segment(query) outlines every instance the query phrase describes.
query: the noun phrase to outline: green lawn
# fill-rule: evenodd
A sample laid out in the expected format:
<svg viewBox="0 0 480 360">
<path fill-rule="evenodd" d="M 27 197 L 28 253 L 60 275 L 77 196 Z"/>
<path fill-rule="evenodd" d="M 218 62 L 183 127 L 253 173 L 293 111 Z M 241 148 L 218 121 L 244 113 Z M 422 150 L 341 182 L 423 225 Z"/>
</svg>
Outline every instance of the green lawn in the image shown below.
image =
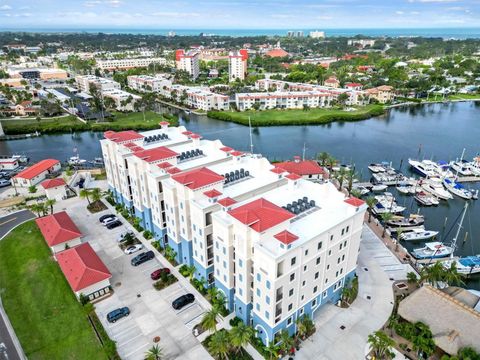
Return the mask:
<svg viewBox="0 0 480 360">
<path fill-rule="evenodd" d="M 378 115 L 383 114 L 384 110 L 381 105 L 367 105 L 369 106 L 361 107 L 354 111 L 346 111 L 338 109 L 313 108 L 306 111 L 301 109 L 283 110 L 246 111 L 244 112 L 224 112 L 212 111 L 208 113 L 208 116 L 225 121 L 230 121 L 242 124 L 247 126 L 250 116 L 252 126 L 270 126 L 293 125 L 324 124 L 336 121 L 354 121 L 366 119 Z"/>
<path fill-rule="evenodd" d="M 27 357 L 31 360 L 38 359 L 73 359 L 77 360 L 107 359 L 105 354 L 80 304 L 76 299 L 57 263 L 53 260 L 50 251 L 34 221 L 30 221 L 17 228 L 0 242 L 0 286 L 4 306 Z"/>
<path fill-rule="evenodd" d="M 158 122 L 165 120 L 169 121 L 172 126 L 178 125 L 178 117 L 171 115 L 161 115 L 148 110 L 145 114 L 145 120 L 142 112 L 123 113 L 117 112 L 113 113 L 114 117 L 110 121 L 98 123 L 90 121 L 86 124 L 80 121 L 74 116 L 51 118 L 45 118 L 38 121 L 34 118 L 23 119 L 19 120 L 8 120 L 2 121 L 2 125 L 6 134 L 10 135 L 30 133 L 37 131 L 44 133 L 64 133 L 86 131 L 100 131 L 113 130 L 117 131 L 126 130 L 147 130 L 154 129 L 159 127 Z"/>
</svg>

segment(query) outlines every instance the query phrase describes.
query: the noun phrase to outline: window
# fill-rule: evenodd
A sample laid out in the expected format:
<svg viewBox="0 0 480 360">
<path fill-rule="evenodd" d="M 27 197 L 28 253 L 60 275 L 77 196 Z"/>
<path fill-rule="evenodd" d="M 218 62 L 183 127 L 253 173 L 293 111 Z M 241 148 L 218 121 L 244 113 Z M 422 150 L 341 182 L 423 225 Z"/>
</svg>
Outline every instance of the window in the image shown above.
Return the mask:
<svg viewBox="0 0 480 360">
<path fill-rule="evenodd" d="M 316 272 L 315 275 L 315 279 L 318 279 L 319 275 L 319 272 Z"/>
<path fill-rule="evenodd" d="M 333 241 L 334 235 L 331 235 L 330 237 L 330 241 Z"/>
<path fill-rule="evenodd" d="M 324 291 L 323 294 L 323 298 L 326 298 L 327 296 L 327 291 Z"/>
<path fill-rule="evenodd" d="M 240 287 L 239 289 L 239 295 L 242 296 L 243 295 L 243 291 Z"/>
<path fill-rule="evenodd" d="M 224 280 L 225 284 L 227 281 L 227 277 L 228 276 L 224 275 Z"/>
<path fill-rule="evenodd" d="M 291 302 L 288 306 L 288 311 L 291 311 L 293 307 L 293 305 Z"/>
<path fill-rule="evenodd" d="M 342 248 L 342 244 L 343 246 L 342 242 L 339 247 L 339 250 L 343 249 Z"/>
<path fill-rule="evenodd" d="M 223 261 L 223 267 L 226 268 L 227 267 L 226 262 L 227 261 Z"/>
<path fill-rule="evenodd" d="M 259 298 L 261 296 L 261 292 L 260 289 L 257 288 L 256 293 Z"/>
<path fill-rule="evenodd" d="M 292 273 L 290 276 L 290 282 L 292 282 L 295 278 L 295 273 Z"/>
<path fill-rule="evenodd" d="M 215 258 L 217 263 L 219 262 L 219 257 L 218 254 Z"/>
<path fill-rule="evenodd" d="M 217 242 L 214 244 L 216 245 L 216 249 L 219 249 L 219 243 Z"/>
<path fill-rule="evenodd" d="M 319 257 L 317 257 L 316 261 L 316 265 L 319 265 L 320 264 L 321 258 Z"/>
<path fill-rule="evenodd" d="M 289 290 L 289 295 L 290 297 L 293 296 L 294 292 L 294 289 L 293 288 Z"/>
<path fill-rule="evenodd" d="M 330 264 L 327 264 L 327 270 L 329 270 L 330 266 Z"/>
<path fill-rule="evenodd" d="M 267 289 L 270 289 L 270 285 L 271 287 L 270 282 L 270 280 L 269 282 L 267 279 L 266 284 Z"/>
<path fill-rule="evenodd" d="M 293 257 L 291 260 L 291 266 L 294 266 L 296 262 L 296 257 Z"/>
<path fill-rule="evenodd" d="M 318 286 L 315 286 L 313 289 L 313 293 L 315 294 L 317 292 L 318 288 Z"/>
<path fill-rule="evenodd" d="M 319 251 L 322 247 L 322 242 L 320 241 L 317 246 L 317 248 Z"/>
<path fill-rule="evenodd" d="M 302 287 L 304 287 L 306 285 L 306 281 L 304 280 L 302 283 Z"/>
<path fill-rule="evenodd" d="M 328 278 L 326 278 L 325 283 L 328 283 Z"/>
<path fill-rule="evenodd" d="M 344 273 L 343 272 L 343 268 L 340 269 L 340 274 Z"/>
<path fill-rule="evenodd" d="M 301 301 L 305 300 L 304 299 L 304 295 L 301 296 Z"/>
<path fill-rule="evenodd" d="M 307 271 L 307 265 L 304 265 L 303 271 L 305 271 L 303 272 Z"/>
<path fill-rule="evenodd" d="M 180 202 L 180 208 L 183 209 L 183 204 L 184 203 Z"/>
<path fill-rule="evenodd" d="M 314 299 L 312 302 L 312 307 L 315 307 L 317 304 L 317 299 Z"/>
<path fill-rule="evenodd" d="M 304 254 L 305 254 L 306 257 L 308 254 L 308 249 L 306 249 Z"/>
<path fill-rule="evenodd" d="M 270 304 L 270 300 L 269 296 L 266 296 L 266 303 L 269 304 Z"/>
<path fill-rule="evenodd" d="M 269 319 L 269 312 L 267 311 L 265 311 L 265 315 L 266 319 Z"/>
<path fill-rule="evenodd" d="M 336 273 L 335 277 L 338 277 L 339 273 L 339 271 L 336 271 Z"/>
<path fill-rule="evenodd" d="M 243 260 L 241 259 L 239 259 L 239 267 L 243 267 Z"/>
<path fill-rule="evenodd" d="M 239 281 L 242 282 L 243 282 L 243 276 L 244 275 L 240 274 L 239 274 L 238 278 L 239 276 Z"/>
<path fill-rule="evenodd" d="M 193 224 L 193 231 L 196 231 L 196 226 L 197 225 Z"/>
<path fill-rule="evenodd" d="M 291 325 L 293 321 L 293 317 L 290 317 L 287 321 L 287 326 Z"/>
<path fill-rule="evenodd" d="M 346 247 L 347 243 L 346 239 L 344 242 L 344 247 Z"/>
<path fill-rule="evenodd" d="M 226 249 L 227 248 L 223 247 L 223 253 L 226 254 Z"/>
<path fill-rule="evenodd" d="M 345 255 L 346 254 L 342 255 L 342 262 L 345 258 Z"/>
<path fill-rule="evenodd" d="M 217 268 L 216 272 L 217 276 L 220 276 L 220 272 Z"/>
<path fill-rule="evenodd" d="M 339 264 L 341 260 L 340 256 L 337 260 L 337 264 Z"/>
<path fill-rule="evenodd" d="M 259 281 L 260 283 L 261 279 L 261 274 L 259 273 L 257 273 L 257 281 Z"/>
<path fill-rule="evenodd" d="M 260 311 L 260 307 L 259 303 L 256 303 L 256 310 L 259 311 Z"/>
<path fill-rule="evenodd" d="M 304 313 L 304 308 L 301 308 L 300 311 L 300 315 L 301 317 Z"/>
<path fill-rule="evenodd" d="M 347 226 L 346 229 L 346 233 L 350 232 L 349 231 L 349 226 Z"/>
</svg>

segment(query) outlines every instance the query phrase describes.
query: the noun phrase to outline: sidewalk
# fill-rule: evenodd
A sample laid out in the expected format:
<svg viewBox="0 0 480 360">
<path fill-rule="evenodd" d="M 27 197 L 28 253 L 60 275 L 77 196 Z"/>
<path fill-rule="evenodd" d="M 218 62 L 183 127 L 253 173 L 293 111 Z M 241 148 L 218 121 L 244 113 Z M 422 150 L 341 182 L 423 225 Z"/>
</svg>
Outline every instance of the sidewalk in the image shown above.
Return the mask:
<svg viewBox="0 0 480 360">
<path fill-rule="evenodd" d="M 8 317 L 3 307 L 1 297 L 0 300 L 0 357 L 10 360 L 27 360 L 20 343 L 16 335 Z"/>
</svg>

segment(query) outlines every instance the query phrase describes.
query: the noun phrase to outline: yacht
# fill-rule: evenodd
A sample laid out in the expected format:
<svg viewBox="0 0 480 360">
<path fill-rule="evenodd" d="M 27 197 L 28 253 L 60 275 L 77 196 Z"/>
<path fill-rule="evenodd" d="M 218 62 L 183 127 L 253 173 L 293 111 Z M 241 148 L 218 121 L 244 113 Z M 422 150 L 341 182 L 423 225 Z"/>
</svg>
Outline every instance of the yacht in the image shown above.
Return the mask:
<svg viewBox="0 0 480 360">
<path fill-rule="evenodd" d="M 383 168 L 382 164 L 375 164 L 373 163 L 369 165 L 368 168 L 372 173 L 376 173 L 383 172 L 385 171 L 384 166 Z"/>
<path fill-rule="evenodd" d="M 414 230 L 406 233 L 402 233 L 399 238 L 402 240 L 407 241 L 414 241 L 427 240 L 432 238 L 438 235 L 439 231 L 433 231 L 416 229 Z"/>
<path fill-rule="evenodd" d="M 462 184 L 456 182 L 456 181 L 445 178 L 443 181 L 443 183 L 447 190 L 453 194 L 462 198 L 468 200 L 472 199 L 473 195 L 473 193 L 469 190 L 465 188 Z"/>
<path fill-rule="evenodd" d="M 398 227 L 403 229 L 404 228 L 417 227 L 424 224 L 424 217 L 421 215 L 415 215 L 413 214 L 409 216 L 411 217 L 395 217 L 391 220 L 387 222 L 387 225 L 391 227 Z"/>
<path fill-rule="evenodd" d="M 361 186 L 353 185 L 353 189 L 358 190 L 362 196 L 367 194 L 371 191 L 369 189 L 363 186 Z"/>
<path fill-rule="evenodd" d="M 78 155 L 77 155 L 69 158 L 68 163 L 70 165 L 81 165 L 86 163 L 87 161 L 83 159 L 80 159 Z"/>
<path fill-rule="evenodd" d="M 445 268 L 449 269 L 454 262 L 458 273 L 462 275 L 471 275 L 480 273 L 480 255 L 475 255 L 473 256 L 469 256 L 463 257 L 456 259 L 447 260 L 442 262 Z"/>
<path fill-rule="evenodd" d="M 376 184 L 372 186 L 372 191 L 375 192 L 381 192 L 387 189 L 388 186 L 384 184 Z"/>
<path fill-rule="evenodd" d="M 435 206 L 439 205 L 439 202 L 434 196 L 427 193 L 423 191 L 421 191 L 414 196 L 414 197 L 416 201 L 422 205 L 427 206 Z"/>
<path fill-rule="evenodd" d="M 478 156 L 474 158 L 472 162 L 469 163 L 469 167 L 472 174 L 476 176 L 480 176 L 480 156 Z"/>
<path fill-rule="evenodd" d="M 429 178 L 429 179 L 421 180 L 419 184 L 421 185 L 422 189 L 438 198 L 438 199 L 447 200 L 452 199 L 453 197 L 450 192 L 445 189 L 440 178 Z"/>
<path fill-rule="evenodd" d="M 464 176 L 469 176 L 473 175 L 472 170 L 471 172 L 471 167 L 470 163 L 463 159 L 458 161 L 452 162 L 450 163 L 450 167 L 458 174 Z"/>
<path fill-rule="evenodd" d="M 416 259 L 431 259 L 442 258 L 447 257 L 453 254 L 454 248 L 451 246 L 447 246 L 440 242 L 430 242 L 425 244 L 425 246 L 421 248 L 414 249 L 411 254 Z"/>
<path fill-rule="evenodd" d="M 398 206 L 395 199 L 391 193 L 386 192 L 382 195 L 374 196 L 377 201 L 373 209 L 373 212 L 378 215 L 380 215 L 383 213 L 391 213 L 393 214 L 402 213 L 406 208 L 402 206 Z"/>
<path fill-rule="evenodd" d="M 413 170 L 417 173 L 423 177 L 428 177 L 426 178 L 435 177 L 442 177 L 440 178 L 448 177 L 452 177 L 453 173 L 448 169 L 449 167 L 447 163 L 443 162 L 436 163 L 436 162 L 429 160 L 424 160 L 420 161 L 409 159 L 408 161 Z"/>
</svg>

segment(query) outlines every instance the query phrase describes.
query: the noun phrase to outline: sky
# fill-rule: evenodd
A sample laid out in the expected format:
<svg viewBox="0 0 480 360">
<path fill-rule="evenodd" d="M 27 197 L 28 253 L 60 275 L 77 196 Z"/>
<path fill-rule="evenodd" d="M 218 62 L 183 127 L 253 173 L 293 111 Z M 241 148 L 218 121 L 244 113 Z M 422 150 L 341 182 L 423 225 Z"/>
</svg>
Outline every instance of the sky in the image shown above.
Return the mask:
<svg viewBox="0 0 480 360">
<path fill-rule="evenodd" d="M 107 29 L 111 28 L 128 29 L 292 29 L 372 28 L 428 28 L 451 27 L 480 27 L 480 0 L 280 0 L 186 0 L 180 1 L 150 0 L 0 0 L 0 29 Z"/>
</svg>

